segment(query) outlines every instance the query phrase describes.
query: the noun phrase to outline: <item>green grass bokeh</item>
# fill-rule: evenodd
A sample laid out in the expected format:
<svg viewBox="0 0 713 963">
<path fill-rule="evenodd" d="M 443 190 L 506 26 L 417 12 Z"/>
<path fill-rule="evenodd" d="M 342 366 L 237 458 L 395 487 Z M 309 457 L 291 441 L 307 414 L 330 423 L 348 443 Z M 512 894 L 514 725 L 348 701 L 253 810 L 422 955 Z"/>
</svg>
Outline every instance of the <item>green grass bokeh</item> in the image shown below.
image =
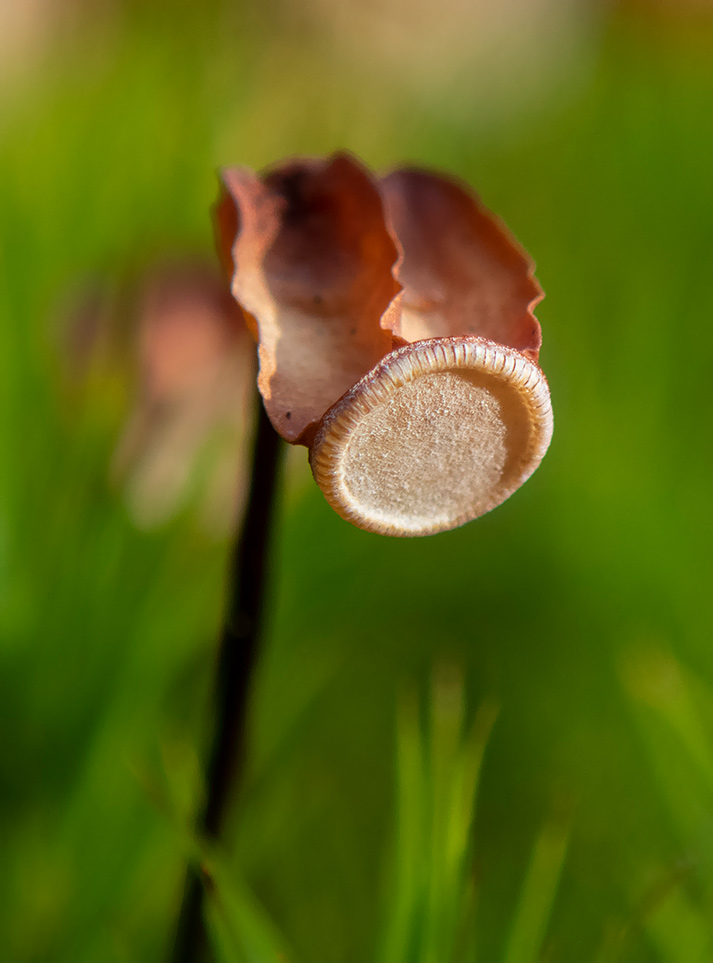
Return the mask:
<svg viewBox="0 0 713 963">
<path fill-rule="evenodd" d="M 209 711 L 210 682 L 229 543 L 203 534 L 190 507 L 150 533 L 134 527 L 107 468 L 130 401 L 131 385 L 108 375 L 73 390 L 62 370 L 62 306 L 85 283 L 108 289 L 137 277 L 160 256 L 212 257 L 210 212 L 219 164 L 264 165 L 286 155 L 349 148 L 377 169 L 406 160 L 445 168 L 471 182 L 534 256 L 547 298 L 538 309 L 556 420 L 553 446 L 534 478 L 504 506 L 463 529 L 427 539 L 392 540 L 366 534 L 341 521 L 298 471 L 288 475 L 278 524 L 266 643 L 254 688 L 249 769 L 225 835 L 228 938 L 216 924 L 225 960 L 274 961 L 273 928 L 291 963 L 445 963 L 432 927 L 469 905 L 459 960 L 512 963 L 699 963 L 713 957 L 713 653 L 710 609 L 713 463 L 710 340 L 713 263 L 713 46 L 621 18 L 609 22 L 574 87 L 491 128 L 475 123 L 465 88 L 457 105 L 426 104 L 314 49 L 302 49 L 252 15 L 154 4 L 125 8 L 109 31 L 86 24 L 4 103 L 0 135 L 0 615 L 1 907 L 3 958 L 21 963 L 162 960 L 177 910 Z M 483 706 L 499 707 L 479 774 L 474 834 L 463 837 L 467 871 L 434 896 L 427 884 L 436 866 L 423 854 L 457 817 L 437 803 L 458 772 L 478 771 L 466 748 L 430 752 L 430 765 L 408 770 L 408 747 L 438 746 L 440 673 L 454 680 L 453 709 L 468 733 Z M 404 836 L 409 799 L 433 815 Z M 410 893 L 401 860 L 413 859 L 424 892 Z M 393 936 L 399 912 L 409 936 Z"/>
</svg>

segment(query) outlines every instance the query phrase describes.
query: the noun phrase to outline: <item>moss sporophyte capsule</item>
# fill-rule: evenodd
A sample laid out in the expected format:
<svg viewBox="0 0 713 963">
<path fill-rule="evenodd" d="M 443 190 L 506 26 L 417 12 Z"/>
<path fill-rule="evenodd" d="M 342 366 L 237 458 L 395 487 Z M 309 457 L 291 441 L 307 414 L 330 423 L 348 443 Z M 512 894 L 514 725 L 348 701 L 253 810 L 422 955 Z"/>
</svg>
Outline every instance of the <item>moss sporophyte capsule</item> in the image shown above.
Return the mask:
<svg viewBox="0 0 713 963">
<path fill-rule="evenodd" d="M 220 250 L 236 298 L 259 345 L 259 387 L 271 424 L 286 441 L 307 446 L 313 474 L 329 503 L 341 516 L 364 530 L 395 536 L 425 535 L 454 528 L 500 505 L 534 472 L 549 446 L 553 422 L 548 384 L 538 364 L 541 330 L 532 310 L 543 296 L 531 261 L 505 228 L 466 186 L 448 177 L 417 169 L 399 169 L 379 179 L 351 155 L 340 153 L 327 159 L 291 159 L 259 175 L 245 168 L 224 169 L 216 219 Z"/>
</svg>

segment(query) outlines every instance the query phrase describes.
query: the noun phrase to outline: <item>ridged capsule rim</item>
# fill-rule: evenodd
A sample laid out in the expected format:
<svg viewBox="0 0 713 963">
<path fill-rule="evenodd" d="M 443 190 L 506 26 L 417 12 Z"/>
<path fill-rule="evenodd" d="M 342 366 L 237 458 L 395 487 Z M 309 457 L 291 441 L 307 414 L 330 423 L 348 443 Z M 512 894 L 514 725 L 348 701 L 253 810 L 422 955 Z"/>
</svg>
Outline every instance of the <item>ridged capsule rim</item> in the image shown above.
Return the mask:
<svg viewBox="0 0 713 963">
<path fill-rule="evenodd" d="M 464 336 L 423 340 L 392 350 L 323 415 L 310 450 L 310 462 L 314 476 L 329 503 L 342 518 L 365 530 L 391 536 L 411 536 L 426 535 L 455 528 L 491 510 L 504 501 L 532 475 L 549 447 L 553 429 L 553 417 L 548 383 L 540 367 L 519 351 L 477 336 Z M 508 484 L 496 489 L 494 495 L 472 512 L 465 512 L 451 520 L 413 529 L 388 523 L 360 509 L 347 487 L 343 470 L 344 459 L 352 433 L 366 416 L 376 408 L 387 403 L 400 388 L 427 374 L 468 368 L 483 372 L 516 389 L 530 418 L 531 427 L 528 450 L 521 457 L 522 469 Z"/>
</svg>

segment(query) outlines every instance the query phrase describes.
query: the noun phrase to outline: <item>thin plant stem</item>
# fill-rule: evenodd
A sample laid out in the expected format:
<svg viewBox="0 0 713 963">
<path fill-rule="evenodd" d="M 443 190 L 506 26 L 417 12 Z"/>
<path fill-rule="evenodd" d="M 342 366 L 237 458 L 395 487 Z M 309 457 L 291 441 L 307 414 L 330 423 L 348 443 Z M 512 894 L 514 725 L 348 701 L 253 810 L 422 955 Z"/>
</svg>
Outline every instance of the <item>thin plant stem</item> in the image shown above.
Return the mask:
<svg viewBox="0 0 713 963">
<path fill-rule="evenodd" d="M 215 720 L 206 773 L 206 793 L 205 804 L 196 821 L 197 833 L 210 841 L 219 838 L 227 803 L 243 772 L 246 746 L 247 708 L 252 675 L 259 652 L 264 616 L 271 530 L 283 444 L 268 419 L 259 394 L 250 486 L 242 527 L 236 542 L 229 573 L 227 610 L 219 643 L 214 694 Z M 206 957 L 208 946 L 203 909 L 206 880 L 198 867 L 189 866 L 171 959 L 173 963 L 201 963 Z"/>
</svg>

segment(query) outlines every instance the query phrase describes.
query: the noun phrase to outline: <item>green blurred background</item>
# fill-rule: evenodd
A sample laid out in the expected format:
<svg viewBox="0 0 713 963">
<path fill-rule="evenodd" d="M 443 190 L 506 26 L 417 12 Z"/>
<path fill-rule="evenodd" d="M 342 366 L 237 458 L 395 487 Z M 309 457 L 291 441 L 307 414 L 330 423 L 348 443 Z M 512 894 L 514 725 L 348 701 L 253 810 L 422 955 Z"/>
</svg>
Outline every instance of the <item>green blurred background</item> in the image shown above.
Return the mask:
<svg viewBox="0 0 713 963">
<path fill-rule="evenodd" d="M 364 534 L 334 516 L 309 476 L 303 449 L 290 454 L 276 536 L 267 636 L 254 687 L 248 768 L 216 865 L 217 888 L 210 909 L 217 959 L 255 963 L 473 963 L 701 962 L 713 959 L 713 710 L 710 326 L 713 259 L 713 28 L 706 3 L 633 2 L 618 5 L 516 0 L 501 4 L 420 1 L 247 3 L 5 1 L 0 44 L 0 596 L 1 924 L 3 959 L 20 962 L 161 961 L 166 955 L 178 906 L 208 724 L 211 678 L 234 508 L 251 416 L 240 397 L 198 433 L 179 429 L 196 399 L 170 400 L 126 465 L 116 470 L 117 448 L 140 398 L 141 293 L 161 271 L 213 270 L 210 217 L 218 165 L 264 166 L 286 155 L 349 148 L 378 170 L 405 160 L 444 168 L 470 181 L 534 256 L 547 298 L 539 309 L 556 422 L 553 446 L 533 479 L 499 510 L 455 532 L 411 542 Z M 168 444 L 162 469 L 151 468 L 152 452 Z"/>
</svg>

